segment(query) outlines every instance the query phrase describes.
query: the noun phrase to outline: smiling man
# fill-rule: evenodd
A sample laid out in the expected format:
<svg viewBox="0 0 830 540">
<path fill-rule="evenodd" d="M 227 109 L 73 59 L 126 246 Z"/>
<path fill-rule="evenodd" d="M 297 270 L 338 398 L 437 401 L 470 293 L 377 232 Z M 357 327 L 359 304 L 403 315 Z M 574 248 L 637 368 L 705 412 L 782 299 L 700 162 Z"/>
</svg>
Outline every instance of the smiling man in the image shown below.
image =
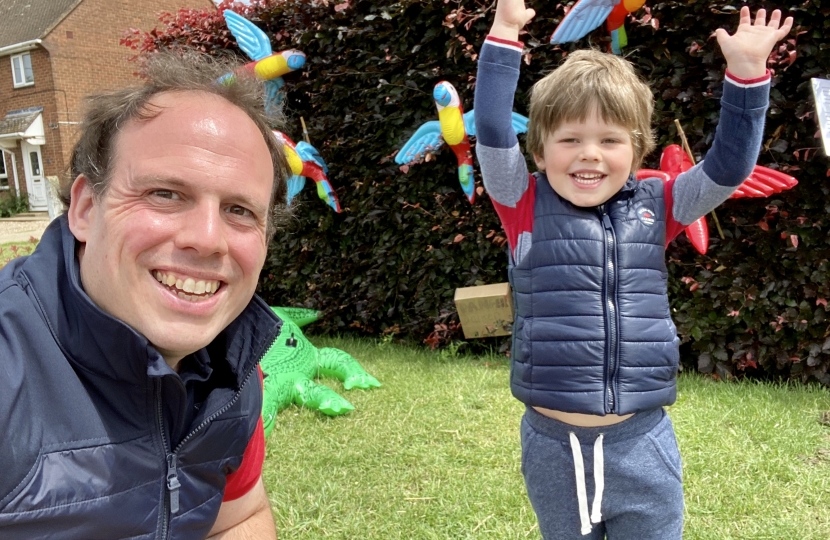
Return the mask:
<svg viewBox="0 0 830 540">
<path fill-rule="evenodd" d="M 15 260 L 0 272 L 0 431 L 0 536 L 4 538 L 129 538 L 133 539 L 276 538 L 276 530 L 261 475 L 264 452 L 258 362 L 278 334 L 280 321 L 254 293 L 277 218 L 284 212 L 286 163 L 262 110 L 259 83 L 240 79 L 228 86 L 213 82 L 233 68 L 203 57 L 160 55 L 149 64 L 145 86 L 93 97 L 72 160 L 73 181 L 63 194 L 69 210 L 50 225 L 34 254 Z"/>
</svg>

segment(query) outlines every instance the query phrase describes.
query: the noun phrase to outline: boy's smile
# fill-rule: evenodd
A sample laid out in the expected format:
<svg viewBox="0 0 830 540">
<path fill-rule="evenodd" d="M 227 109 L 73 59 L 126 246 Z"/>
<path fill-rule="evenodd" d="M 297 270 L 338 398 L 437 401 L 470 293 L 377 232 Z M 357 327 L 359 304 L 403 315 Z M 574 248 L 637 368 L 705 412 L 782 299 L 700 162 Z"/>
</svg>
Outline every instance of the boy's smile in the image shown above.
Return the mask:
<svg viewBox="0 0 830 540">
<path fill-rule="evenodd" d="M 594 110 L 585 121 L 565 121 L 545 139 L 544 156 L 534 156 L 537 167 L 546 173 L 550 184 L 556 193 L 576 206 L 585 207 L 597 206 L 607 201 L 623 187 L 631 173 L 634 152 L 629 130 L 623 126 L 605 123 Z"/>
</svg>

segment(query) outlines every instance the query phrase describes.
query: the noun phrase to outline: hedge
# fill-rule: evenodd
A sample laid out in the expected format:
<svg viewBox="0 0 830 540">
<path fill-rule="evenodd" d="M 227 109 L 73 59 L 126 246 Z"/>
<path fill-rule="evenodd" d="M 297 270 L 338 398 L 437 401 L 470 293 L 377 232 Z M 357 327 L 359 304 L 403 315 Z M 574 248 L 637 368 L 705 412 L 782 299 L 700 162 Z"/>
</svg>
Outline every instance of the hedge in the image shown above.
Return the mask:
<svg viewBox="0 0 830 540">
<path fill-rule="evenodd" d="M 309 57 L 303 72 L 286 75 L 288 135 L 301 140 L 300 116 L 307 122 L 309 138 L 326 160 L 344 212 L 335 215 L 308 187 L 298 198 L 295 220 L 274 239 L 258 291 L 271 304 L 304 306 L 325 312 L 316 331 L 388 336 L 437 346 L 463 339 L 453 303 L 454 288 L 506 281 L 505 239 L 484 188 L 473 206 L 466 201 L 456 179 L 454 157 L 447 147 L 428 162 L 399 168 L 391 158 L 418 126 L 437 117 L 430 90 L 441 79 L 454 83 L 466 108 L 472 107 L 478 49 L 493 22 L 494 2 L 473 0 L 403 0 L 399 2 L 286 0 L 259 2 L 250 7 L 224 2 L 271 34 L 275 50 L 298 47 Z M 669 247 L 670 294 L 685 366 L 727 378 L 748 375 L 774 376 L 830 384 L 830 323 L 826 322 L 830 247 L 828 159 L 820 149 L 809 78 L 830 75 L 830 2 L 807 1 L 789 9 L 798 26 L 770 57 L 773 85 L 765 141 L 758 163 L 796 176 L 800 182 L 794 190 L 766 199 L 729 200 L 716 211 L 724 234 L 721 240 L 712 221 L 709 253 L 697 255 L 683 235 Z M 657 99 L 655 121 L 659 148 L 679 141 L 674 120 L 681 122 L 698 160 L 703 158 L 715 132 L 725 63 L 712 34 L 718 26 L 734 30 L 740 3 L 690 0 L 683 2 L 651 2 L 627 21 L 629 45 L 623 52 L 648 80 Z M 228 49 L 240 54 L 219 13 L 183 11 L 162 16 L 162 28 L 147 34 L 132 29 L 123 42 L 144 56 L 161 47 L 195 47 L 215 53 Z M 607 47 L 608 35 L 602 27 L 577 43 L 554 47 L 546 42 L 564 13 L 564 4 L 536 1 L 528 3 L 539 13 L 521 37 L 526 47 L 515 110 L 527 114 L 527 89 L 572 50 L 589 46 Z M 492 338 L 484 346 L 507 348 L 508 340 Z M 646 160 L 645 167 L 658 168 L 659 150 Z M 746 2 L 754 11 L 766 3 Z"/>
</svg>

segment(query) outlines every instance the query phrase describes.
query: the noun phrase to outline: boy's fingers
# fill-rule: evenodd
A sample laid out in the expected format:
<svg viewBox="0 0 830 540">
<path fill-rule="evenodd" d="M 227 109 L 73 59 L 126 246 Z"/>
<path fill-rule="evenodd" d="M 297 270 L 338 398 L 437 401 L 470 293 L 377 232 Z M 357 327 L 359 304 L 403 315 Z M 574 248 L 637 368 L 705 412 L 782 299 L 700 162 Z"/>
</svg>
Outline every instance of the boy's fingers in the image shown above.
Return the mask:
<svg viewBox="0 0 830 540">
<path fill-rule="evenodd" d="M 780 26 L 781 12 L 781 11 L 777 9 L 775 10 L 774 10 L 770 18 L 770 20 L 768 26 L 770 26 L 774 28 L 778 28 Z"/>
<path fill-rule="evenodd" d="M 763 9 L 759 9 L 756 13 L 755 25 L 758 26 L 766 26 L 766 10 L 762 8 Z"/>
<path fill-rule="evenodd" d="M 746 6 L 742 6 L 740 13 L 740 18 L 739 25 L 746 24 L 751 24 L 751 16 L 749 8 Z"/>
<path fill-rule="evenodd" d="M 781 39 L 788 34 L 792 28 L 793 24 L 794 24 L 794 20 L 792 16 L 785 18 L 784 23 L 780 29 L 781 35 Z"/>
</svg>

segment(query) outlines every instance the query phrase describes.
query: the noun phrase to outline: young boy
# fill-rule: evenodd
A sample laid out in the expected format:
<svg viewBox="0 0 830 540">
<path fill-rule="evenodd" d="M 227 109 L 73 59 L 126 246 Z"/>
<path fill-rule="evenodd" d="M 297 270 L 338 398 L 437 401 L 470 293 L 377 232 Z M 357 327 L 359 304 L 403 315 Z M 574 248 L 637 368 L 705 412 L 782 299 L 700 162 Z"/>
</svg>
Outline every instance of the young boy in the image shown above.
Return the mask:
<svg viewBox="0 0 830 540">
<path fill-rule="evenodd" d="M 771 79 L 765 62 L 774 45 L 791 30 L 791 16 L 782 23 L 778 9 L 767 22 L 765 10 L 759 10 L 753 23 L 748 7 L 741 8 L 739 27 L 733 36 L 719 29 L 716 37 L 727 62 L 720 120 L 713 144 L 704 161 L 665 186 L 660 179 L 635 180 L 632 174 L 654 146 L 651 125 L 653 95 L 626 60 L 596 51 L 576 51 L 532 88 L 527 146 L 540 172 L 530 176 L 510 120 L 521 61 L 520 29 L 536 14 L 521 0 L 498 0 L 494 24 L 480 54 L 475 101 L 477 154 L 485 184 L 507 234 L 510 248 L 510 276 L 516 309 L 513 331 L 511 386 L 513 394 L 528 406 L 521 425 L 522 472 L 544 539 L 673 540 L 682 537 L 683 505 L 681 463 L 672 426 L 663 408 L 675 401 L 679 343 L 669 310 L 664 248 L 681 230 L 725 200 L 751 172 L 759 153 Z"/>
</svg>

